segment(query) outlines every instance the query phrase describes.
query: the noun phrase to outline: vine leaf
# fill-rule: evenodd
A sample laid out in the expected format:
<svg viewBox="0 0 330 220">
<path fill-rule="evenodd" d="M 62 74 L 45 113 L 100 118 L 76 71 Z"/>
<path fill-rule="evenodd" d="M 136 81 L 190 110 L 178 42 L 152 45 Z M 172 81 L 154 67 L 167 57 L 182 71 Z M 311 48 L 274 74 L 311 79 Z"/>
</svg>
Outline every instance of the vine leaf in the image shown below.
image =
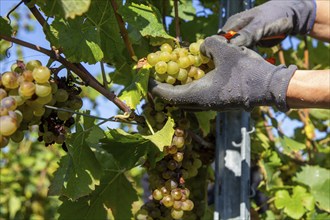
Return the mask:
<svg viewBox="0 0 330 220">
<path fill-rule="evenodd" d="M 107 219 L 107 211 L 105 208 L 111 209 L 111 213 L 115 219 L 131 219 L 132 215 L 131 210 L 131 204 L 138 199 L 136 192 L 133 187 L 124 174 L 124 170 L 120 170 L 118 165 L 113 157 L 110 158 L 111 163 L 110 167 L 102 176 L 100 185 L 95 189 L 90 196 L 81 198 L 76 201 L 71 201 L 66 198 L 62 198 L 63 203 L 59 209 L 60 217 L 59 219 L 80 219 L 84 220 L 95 219 Z"/>
<path fill-rule="evenodd" d="M 87 12 L 90 6 L 91 2 L 91 0 L 82 0 L 78 1 L 74 0 L 55 0 L 51 1 L 47 0 L 38 0 L 37 3 L 39 5 L 46 15 L 50 16 L 54 16 L 54 15 L 66 18 L 70 18 L 73 19 L 77 16 L 81 16 L 83 13 Z"/>
<path fill-rule="evenodd" d="M 330 183 L 330 170 L 316 166 L 306 166 L 302 168 L 302 171 L 297 174 L 295 180 L 308 186 L 309 186 L 311 194 L 313 195 L 319 208 L 328 211 L 326 212 L 330 212 L 330 187 L 329 189 Z"/>
<path fill-rule="evenodd" d="M 74 62 L 86 62 L 90 64 L 93 64 L 99 61 L 110 62 L 124 62 L 126 59 L 123 54 L 124 48 L 120 34 L 118 24 L 117 24 L 113 10 L 109 1 L 92 1 L 88 11 L 82 16 L 67 20 L 56 18 L 51 25 L 49 32 L 46 28 L 45 30 L 47 37 L 51 44 L 58 48 L 62 48 L 64 54 L 69 61 Z"/>
<path fill-rule="evenodd" d="M 173 119 L 169 118 L 163 129 L 157 132 L 153 135 L 143 136 L 137 133 L 135 134 L 130 134 L 120 129 L 110 129 L 107 134 L 107 138 L 102 140 L 102 148 L 112 155 L 117 159 L 118 163 L 121 168 L 130 169 L 135 166 L 141 157 L 147 154 L 155 156 L 153 157 L 148 156 L 154 160 L 158 159 L 157 158 L 157 154 L 159 156 L 161 151 L 163 151 L 164 146 L 167 146 L 171 144 L 173 133 L 174 135 L 174 128 L 173 130 L 174 123 Z M 151 161 L 152 164 L 156 161 Z"/>
<path fill-rule="evenodd" d="M 280 141 L 284 149 L 285 154 L 286 153 L 289 153 L 293 151 L 298 152 L 296 151 L 302 150 L 306 148 L 306 145 L 295 140 L 286 136 L 282 136 L 281 138 L 280 136 Z"/>
<path fill-rule="evenodd" d="M 6 19 L 4 19 L 1 15 L 0 18 L 0 33 L 1 35 L 10 36 L 12 35 L 12 28 Z"/>
<path fill-rule="evenodd" d="M 310 211 L 314 209 L 314 199 L 312 195 L 308 193 L 307 193 L 305 188 L 301 186 L 296 186 L 293 188 L 293 192 L 292 196 L 290 196 L 288 191 L 286 190 L 280 190 L 276 192 L 275 197 L 275 204 L 276 208 L 280 209 L 284 209 L 284 212 L 289 216 L 294 219 L 301 219 L 301 217 L 305 214 L 306 210 Z"/>
<path fill-rule="evenodd" d="M 54 180 L 50 186 L 49 195 L 64 195 L 71 199 L 75 200 L 91 193 L 100 182 L 102 171 L 101 167 L 94 153 L 90 147 L 95 143 L 95 139 L 103 138 L 99 131 L 101 129 L 94 125 L 94 119 L 84 118 L 83 126 L 77 123 L 76 126 L 76 133 L 73 133 L 71 137 L 67 141 L 68 154 L 62 157 L 57 170 L 54 175 Z M 89 135 L 97 133 L 99 135 L 94 135 L 93 138 Z"/>
<path fill-rule="evenodd" d="M 171 39 L 175 40 L 173 37 L 167 34 L 161 21 L 161 16 L 157 8 L 141 4 L 132 3 L 124 7 L 119 8 L 118 12 L 122 15 L 123 19 L 138 30 L 140 30 L 141 35 L 145 37 L 149 37 Z"/>
<path fill-rule="evenodd" d="M 143 68 L 138 71 L 138 72 L 134 77 L 131 84 L 124 88 L 118 98 L 125 102 L 131 109 L 136 109 L 136 107 L 140 102 L 141 97 L 145 97 L 147 93 L 148 89 L 149 71 L 149 69 L 145 69 Z"/>
<path fill-rule="evenodd" d="M 195 112 L 195 115 L 197 119 L 199 126 L 199 127 L 202 131 L 203 135 L 204 138 L 210 132 L 211 126 L 210 120 L 212 120 L 216 117 L 217 113 L 213 111 L 207 111 L 203 112 Z"/>
</svg>

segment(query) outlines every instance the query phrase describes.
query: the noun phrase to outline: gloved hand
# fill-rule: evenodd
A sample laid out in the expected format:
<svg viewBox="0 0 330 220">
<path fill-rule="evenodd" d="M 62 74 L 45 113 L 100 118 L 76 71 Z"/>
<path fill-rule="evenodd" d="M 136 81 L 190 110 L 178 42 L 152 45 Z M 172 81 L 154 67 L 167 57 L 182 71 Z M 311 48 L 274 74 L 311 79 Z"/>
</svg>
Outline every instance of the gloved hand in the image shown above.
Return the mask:
<svg viewBox="0 0 330 220">
<path fill-rule="evenodd" d="M 316 15 L 316 5 L 315 0 L 271 0 L 259 6 L 243 12 L 234 15 L 229 18 L 221 30 L 226 32 L 231 31 L 238 32 L 239 35 L 231 39 L 230 42 L 236 45 L 250 47 L 256 45 L 263 37 L 277 36 L 282 34 L 287 35 L 289 34 L 294 35 L 299 34 L 303 35 L 308 33 L 313 27 Z M 279 43 L 282 40 L 266 40 L 267 45 L 261 45 L 264 46 L 273 46 Z"/>
<path fill-rule="evenodd" d="M 286 103 L 286 94 L 289 82 L 297 67 L 292 65 L 287 68 L 283 65 L 275 66 L 267 62 L 258 54 L 252 50 L 231 44 L 223 37 L 217 36 L 207 37 L 201 47 L 201 52 L 214 60 L 215 65 L 215 69 L 208 73 L 202 78 L 185 85 L 179 85 L 175 86 L 150 80 L 149 87 L 153 94 L 180 107 L 195 110 L 213 110 L 222 111 L 234 109 L 239 109 L 252 110 L 253 107 L 264 105 L 276 105 L 280 111 L 287 111 L 288 107 Z"/>
</svg>

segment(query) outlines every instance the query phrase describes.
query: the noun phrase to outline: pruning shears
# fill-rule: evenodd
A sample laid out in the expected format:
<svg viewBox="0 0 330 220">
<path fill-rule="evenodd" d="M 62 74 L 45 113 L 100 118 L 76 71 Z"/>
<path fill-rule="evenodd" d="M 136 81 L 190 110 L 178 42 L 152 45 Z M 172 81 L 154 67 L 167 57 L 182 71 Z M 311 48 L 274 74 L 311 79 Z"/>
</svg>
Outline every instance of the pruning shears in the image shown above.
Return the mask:
<svg viewBox="0 0 330 220">
<path fill-rule="evenodd" d="M 260 44 L 263 45 L 267 45 L 267 41 L 272 40 L 282 40 L 287 36 L 283 34 L 282 35 L 272 36 L 265 37 L 260 40 Z M 221 30 L 218 33 L 218 35 L 225 37 L 228 41 L 229 40 L 234 37 L 238 35 L 238 33 L 234 31 L 231 31 L 225 32 Z M 265 58 L 265 60 L 272 64 L 274 64 L 276 63 L 276 59 L 273 57 L 268 57 L 270 58 Z"/>
</svg>

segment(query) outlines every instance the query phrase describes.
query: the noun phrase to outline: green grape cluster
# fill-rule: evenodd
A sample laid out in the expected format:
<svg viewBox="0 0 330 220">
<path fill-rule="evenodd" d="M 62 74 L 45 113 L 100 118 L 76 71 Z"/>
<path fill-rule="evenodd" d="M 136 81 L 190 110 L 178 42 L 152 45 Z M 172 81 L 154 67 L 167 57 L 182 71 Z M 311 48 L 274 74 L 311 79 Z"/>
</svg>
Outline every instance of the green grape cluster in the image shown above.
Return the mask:
<svg viewBox="0 0 330 220">
<path fill-rule="evenodd" d="M 157 81 L 161 82 L 165 82 L 169 84 L 186 84 L 198 79 L 202 78 L 205 74 L 214 68 L 213 61 L 208 58 L 200 53 L 200 46 L 203 40 L 197 40 L 199 41 L 190 44 L 189 48 L 185 48 L 181 47 L 174 48 L 167 43 L 162 44 L 159 51 L 152 53 L 148 54 L 147 58 L 147 62 L 154 68 L 155 72 L 153 76 Z"/>
<path fill-rule="evenodd" d="M 45 105 L 60 106 L 69 99 L 69 93 L 63 89 L 58 87 L 58 79 L 52 75 L 51 70 L 45 66 L 38 60 L 32 60 L 25 64 L 21 61 L 17 61 L 17 63 L 13 64 L 10 71 L 1 74 L 0 81 L 0 146 L 5 147 L 8 143 L 9 139 L 17 143 L 21 142 L 24 137 L 24 130 L 28 130 L 29 126 L 43 124 L 43 120 L 52 114 L 52 110 L 45 108 Z M 68 106 L 77 108 L 77 109 L 81 107 L 82 103 L 81 99 L 75 96 L 73 98 L 80 104 L 67 103 Z M 70 117 L 57 115 L 60 119 L 66 120 Z M 57 141 L 55 142 L 61 142 L 61 140 Z"/>
<path fill-rule="evenodd" d="M 192 139 L 186 130 L 189 129 L 189 120 L 185 119 L 178 120 L 174 135 L 173 136 L 171 145 L 164 147 L 164 156 L 162 160 L 158 161 L 154 167 L 147 167 L 149 178 L 149 187 L 152 193 L 152 200 L 143 206 L 136 216 L 137 219 L 185 219 L 186 214 L 194 209 L 194 202 L 189 198 L 190 194 L 189 187 L 185 185 L 185 180 L 193 177 L 198 174 L 198 169 L 202 166 L 202 162 L 199 158 L 199 155 L 193 151 Z M 168 114 L 172 114 L 174 110 L 169 108 L 162 102 L 156 99 L 152 107 L 149 103 L 143 107 L 144 113 L 151 126 L 156 130 L 161 129 L 165 122 Z M 163 120 L 157 120 L 158 112 L 166 115 L 161 117 Z M 140 128 L 140 132 L 145 134 L 147 133 L 146 129 Z"/>
</svg>

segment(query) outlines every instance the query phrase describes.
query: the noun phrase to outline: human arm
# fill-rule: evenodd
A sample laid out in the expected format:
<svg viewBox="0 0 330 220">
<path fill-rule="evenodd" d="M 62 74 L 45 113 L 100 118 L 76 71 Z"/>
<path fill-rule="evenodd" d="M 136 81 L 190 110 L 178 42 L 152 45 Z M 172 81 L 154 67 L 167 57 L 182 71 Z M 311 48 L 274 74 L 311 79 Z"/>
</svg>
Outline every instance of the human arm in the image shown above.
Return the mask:
<svg viewBox="0 0 330 220">
<path fill-rule="evenodd" d="M 330 70 L 297 70 L 292 77 L 289 84 L 287 94 L 287 103 L 290 108 L 326 108 L 330 109 Z"/>
<path fill-rule="evenodd" d="M 296 66 L 292 65 L 287 68 L 283 65 L 275 66 L 267 62 L 257 53 L 245 47 L 241 47 L 228 43 L 224 37 L 217 36 L 207 37 L 201 47 L 201 51 L 207 56 L 213 59 L 215 65 L 215 69 L 208 73 L 202 78 L 185 85 L 180 85 L 174 86 L 163 83 L 159 83 L 153 80 L 150 83 L 150 89 L 153 94 L 180 107 L 195 110 L 211 110 L 224 111 L 236 109 L 244 109 L 248 111 L 257 106 L 270 105 L 275 106 L 282 111 L 287 111 L 286 94 L 289 82 L 293 73 L 297 70 Z"/>
<path fill-rule="evenodd" d="M 316 2 L 317 6 L 316 17 L 313 27 L 310 33 L 310 36 L 320 40 L 330 42 L 330 1 L 318 0 Z"/>
</svg>

